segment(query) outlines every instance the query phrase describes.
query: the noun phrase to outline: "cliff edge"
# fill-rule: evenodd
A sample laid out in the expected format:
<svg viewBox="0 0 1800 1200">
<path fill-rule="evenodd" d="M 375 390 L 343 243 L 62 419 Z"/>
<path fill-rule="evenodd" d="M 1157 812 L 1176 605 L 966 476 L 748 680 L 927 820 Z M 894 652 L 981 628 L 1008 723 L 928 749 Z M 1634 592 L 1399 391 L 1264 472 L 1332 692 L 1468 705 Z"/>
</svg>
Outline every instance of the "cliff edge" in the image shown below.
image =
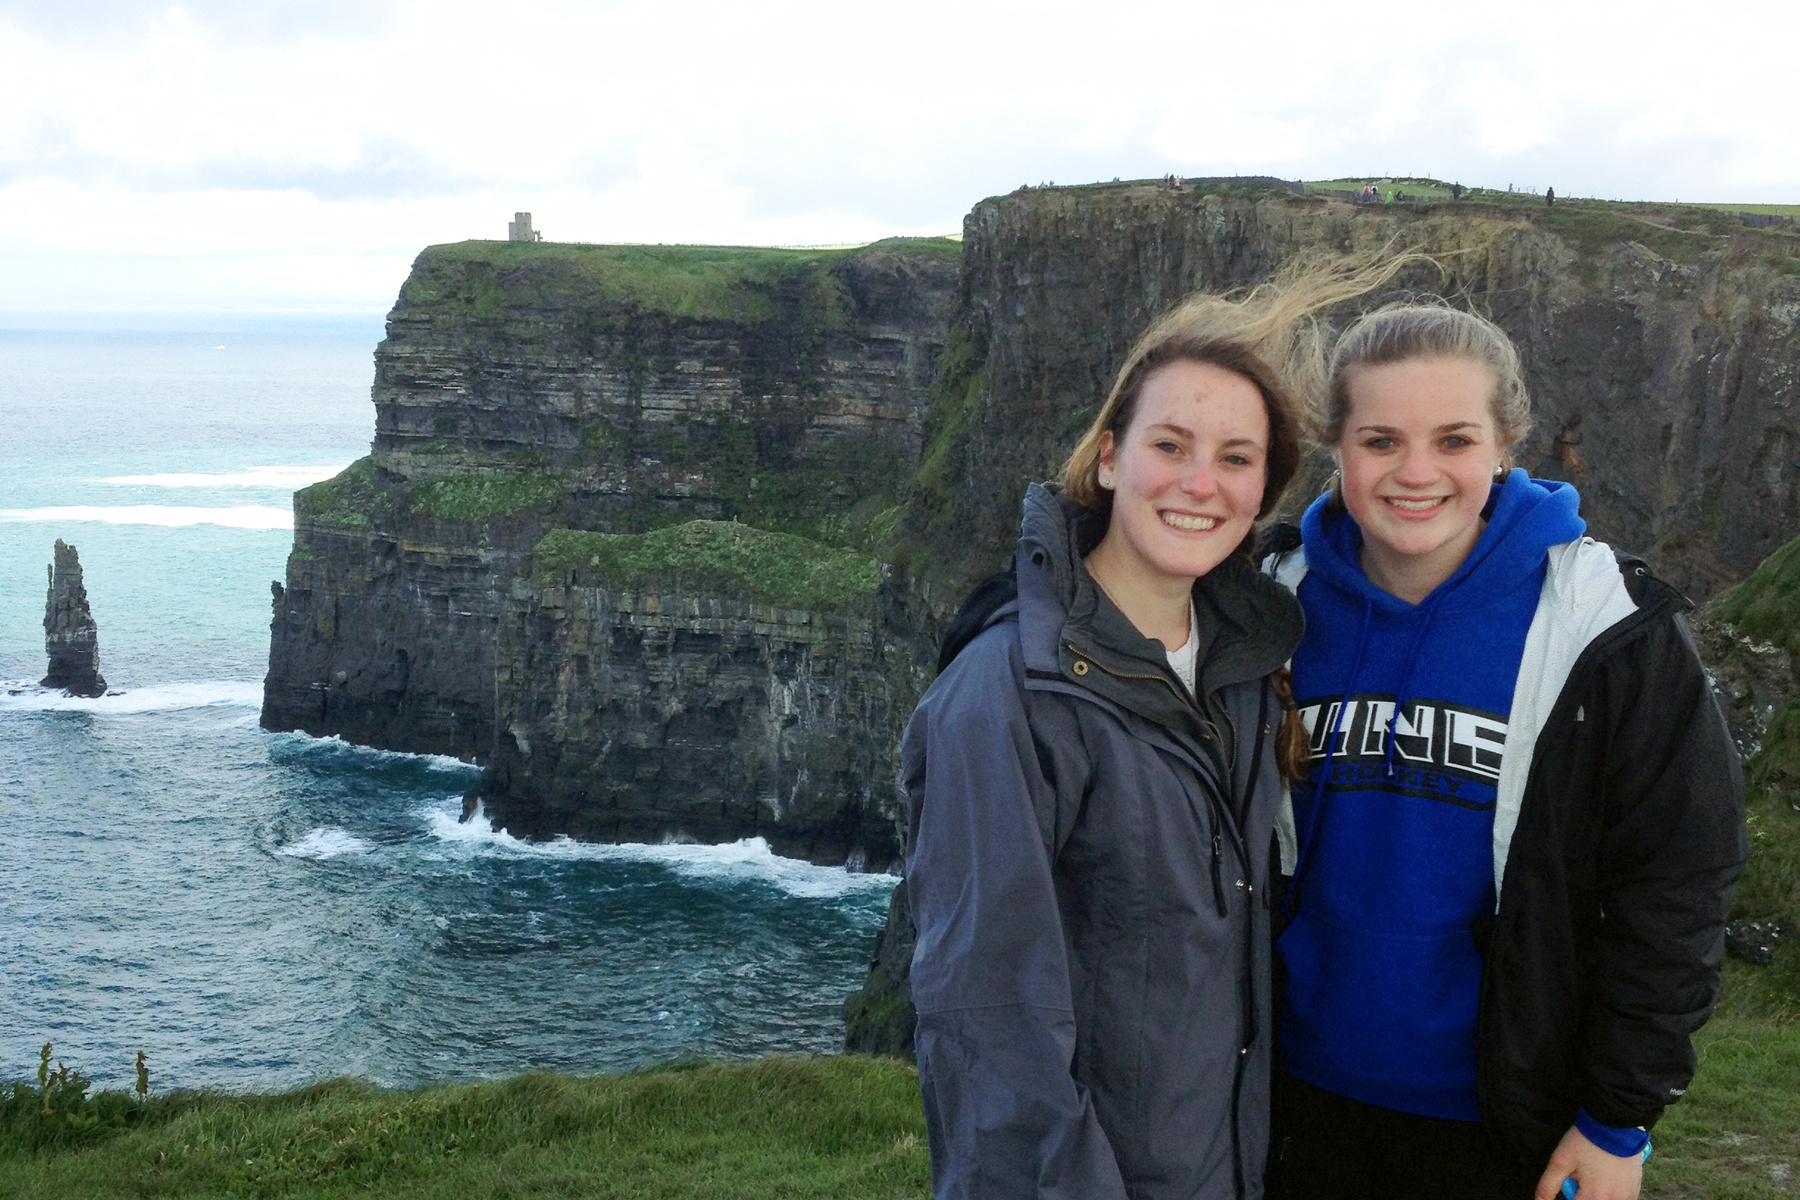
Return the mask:
<svg viewBox="0 0 1800 1200">
<path fill-rule="evenodd" d="M 893 708 L 879 700 L 873 545 L 890 529 L 918 452 L 919 432 L 958 277 L 959 246 L 950 239 L 900 239 L 850 251 L 472 243 L 428 248 L 415 263 L 376 352 L 372 454 L 295 497 L 295 549 L 277 586 L 262 724 L 380 746 L 488 761 L 475 801 L 498 823 L 525 836 L 768 838 L 787 853 L 888 867 L 899 847 L 891 784 L 865 750 L 837 762 L 836 736 L 878 747 L 892 740 Z M 686 570 L 694 548 L 657 532 L 723 524 L 756 547 L 754 570 Z M 827 817 L 809 816 L 825 792 L 854 777 L 858 802 Z M 828 580 L 848 571 L 862 582 L 848 592 Z M 838 694 L 856 680 L 867 698 L 846 703 Z M 775 573 L 795 586 L 768 592 Z"/>
</svg>

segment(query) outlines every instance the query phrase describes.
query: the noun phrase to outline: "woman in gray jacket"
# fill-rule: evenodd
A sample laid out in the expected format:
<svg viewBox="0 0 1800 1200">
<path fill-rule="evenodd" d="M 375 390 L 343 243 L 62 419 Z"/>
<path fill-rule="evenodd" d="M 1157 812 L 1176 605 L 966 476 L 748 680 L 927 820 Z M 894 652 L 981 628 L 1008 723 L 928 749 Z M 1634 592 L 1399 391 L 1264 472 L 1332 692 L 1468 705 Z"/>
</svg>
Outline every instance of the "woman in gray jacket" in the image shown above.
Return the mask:
<svg viewBox="0 0 1800 1200">
<path fill-rule="evenodd" d="M 1012 586 L 984 587 L 989 609 L 915 711 L 902 744 L 902 779 L 911 803 L 907 879 L 919 934 L 912 970 L 917 1052 L 937 1197 L 1258 1198 L 1267 1146 L 1270 1027 L 1269 913 L 1264 895 L 1282 764 L 1304 753 L 1272 680 L 1301 638 L 1301 616 L 1291 595 L 1249 565 L 1254 522 L 1272 509 L 1299 462 L 1298 426 L 1286 368 L 1297 325 L 1314 309 L 1369 289 L 1394 271 L 1308 272 L 1235 301 L 1199 296 L 1152 326 L 1129 356 L 1106 403 L 1070 458 L 1062 488 L 1035 484 L 1027 493 Z"/>
</svg>

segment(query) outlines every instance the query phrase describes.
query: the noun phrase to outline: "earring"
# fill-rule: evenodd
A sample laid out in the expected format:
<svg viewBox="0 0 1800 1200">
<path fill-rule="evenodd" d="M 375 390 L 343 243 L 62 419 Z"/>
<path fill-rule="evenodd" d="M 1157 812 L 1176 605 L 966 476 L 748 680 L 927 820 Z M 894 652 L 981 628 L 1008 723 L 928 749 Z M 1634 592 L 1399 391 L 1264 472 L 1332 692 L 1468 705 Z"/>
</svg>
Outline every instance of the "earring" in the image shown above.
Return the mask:
<svg viewBox="0 0 1800 1200">
<path fill-rule="evenodd" d="M 1505 462 L 1496 466 L 1493 477 L 1494 483 L 1503 483 L 1509 472 L 1509 468 Z"/>
</svg>

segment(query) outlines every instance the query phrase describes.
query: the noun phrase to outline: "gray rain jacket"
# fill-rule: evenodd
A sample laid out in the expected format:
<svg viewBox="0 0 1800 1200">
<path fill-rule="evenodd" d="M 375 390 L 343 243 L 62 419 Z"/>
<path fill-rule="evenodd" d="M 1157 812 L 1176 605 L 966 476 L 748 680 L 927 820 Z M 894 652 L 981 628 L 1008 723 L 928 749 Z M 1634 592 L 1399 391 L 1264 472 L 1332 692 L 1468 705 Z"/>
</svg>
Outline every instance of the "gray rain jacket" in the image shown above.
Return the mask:
<svg viewBox="0 0 1800 1200">
<path fill-rule="evenodd" d="M 1286 661 L 1303 632 L 1299 608 L 1288 592 L 1234 558 L 1195 583 L 1195 600 L 1210 639 L 1196 677 L 1203 704 L 1195 705 L 1168 667 L 1162 644 L 1143 637 L 1087 576 L 1076 537 L 1083 513 L 1040 484 L 1029 490 L 1016 560 L 1017 592 L 926 692 L 903 737 L 901 774 L 911 807 L 906 879 L 919 930 L 910 983 L 918 1015 L 916 1043 L 936 1198 L 1051 1197 L 1073 1200 L 1258 1197 L 1263 1193 L 1270 1047 L 1270 937 L 1266 887 L 1274 814 L 1280 791 L 1274 737 L 1282 712 L 1266 676 Z"/>
</svg>

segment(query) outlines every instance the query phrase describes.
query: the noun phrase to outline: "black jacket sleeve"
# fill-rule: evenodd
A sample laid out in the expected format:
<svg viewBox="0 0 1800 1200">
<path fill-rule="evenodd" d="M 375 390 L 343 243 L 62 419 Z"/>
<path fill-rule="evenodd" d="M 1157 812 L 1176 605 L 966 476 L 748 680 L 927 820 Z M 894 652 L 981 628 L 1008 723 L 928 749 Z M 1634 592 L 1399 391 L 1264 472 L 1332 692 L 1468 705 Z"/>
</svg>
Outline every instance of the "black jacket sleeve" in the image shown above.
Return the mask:
<svg viewBox="0 0 1800 1200">
<path fill-rule="evenodd" d="M 1117 1162 L 1087 1092 L 1071 1075 L 1076 1037 L 1068 961 L 1052 874 L 1057 790 L 1037 750 L 1015 675 L 1021 675 L 1015 643 L 995 633 L 972 644 L 934 685 L 913 715 L 902 745 L 902 781 L 912 806 L 906 876 L 919 933 L 910 979 L 917 1013 L 916 1052 L 927 1125 L 935 1198 L 1030 1197 L 1105 1200 L 1126 1196 Z"/>
<path fill-rule="evenodd" d="M 1724 925 L 1748 850 L 1740 762 L 1683 619 L 1671 615 L 1613 658 L 1596 679 L 1594 710 L 1580 713 L 1583 720 L 1604 720 L 1603 804 L 1595 868 L 1600 906 L 1592 963 L 1594 984 L 1584 1016 L 1581 1105 L 1604 1125 L 1649 1127 L 1686 1088 L 1697 1065 L 1690 1036 L 1710 1015 L 1718 994 Z"/>
</svg>

